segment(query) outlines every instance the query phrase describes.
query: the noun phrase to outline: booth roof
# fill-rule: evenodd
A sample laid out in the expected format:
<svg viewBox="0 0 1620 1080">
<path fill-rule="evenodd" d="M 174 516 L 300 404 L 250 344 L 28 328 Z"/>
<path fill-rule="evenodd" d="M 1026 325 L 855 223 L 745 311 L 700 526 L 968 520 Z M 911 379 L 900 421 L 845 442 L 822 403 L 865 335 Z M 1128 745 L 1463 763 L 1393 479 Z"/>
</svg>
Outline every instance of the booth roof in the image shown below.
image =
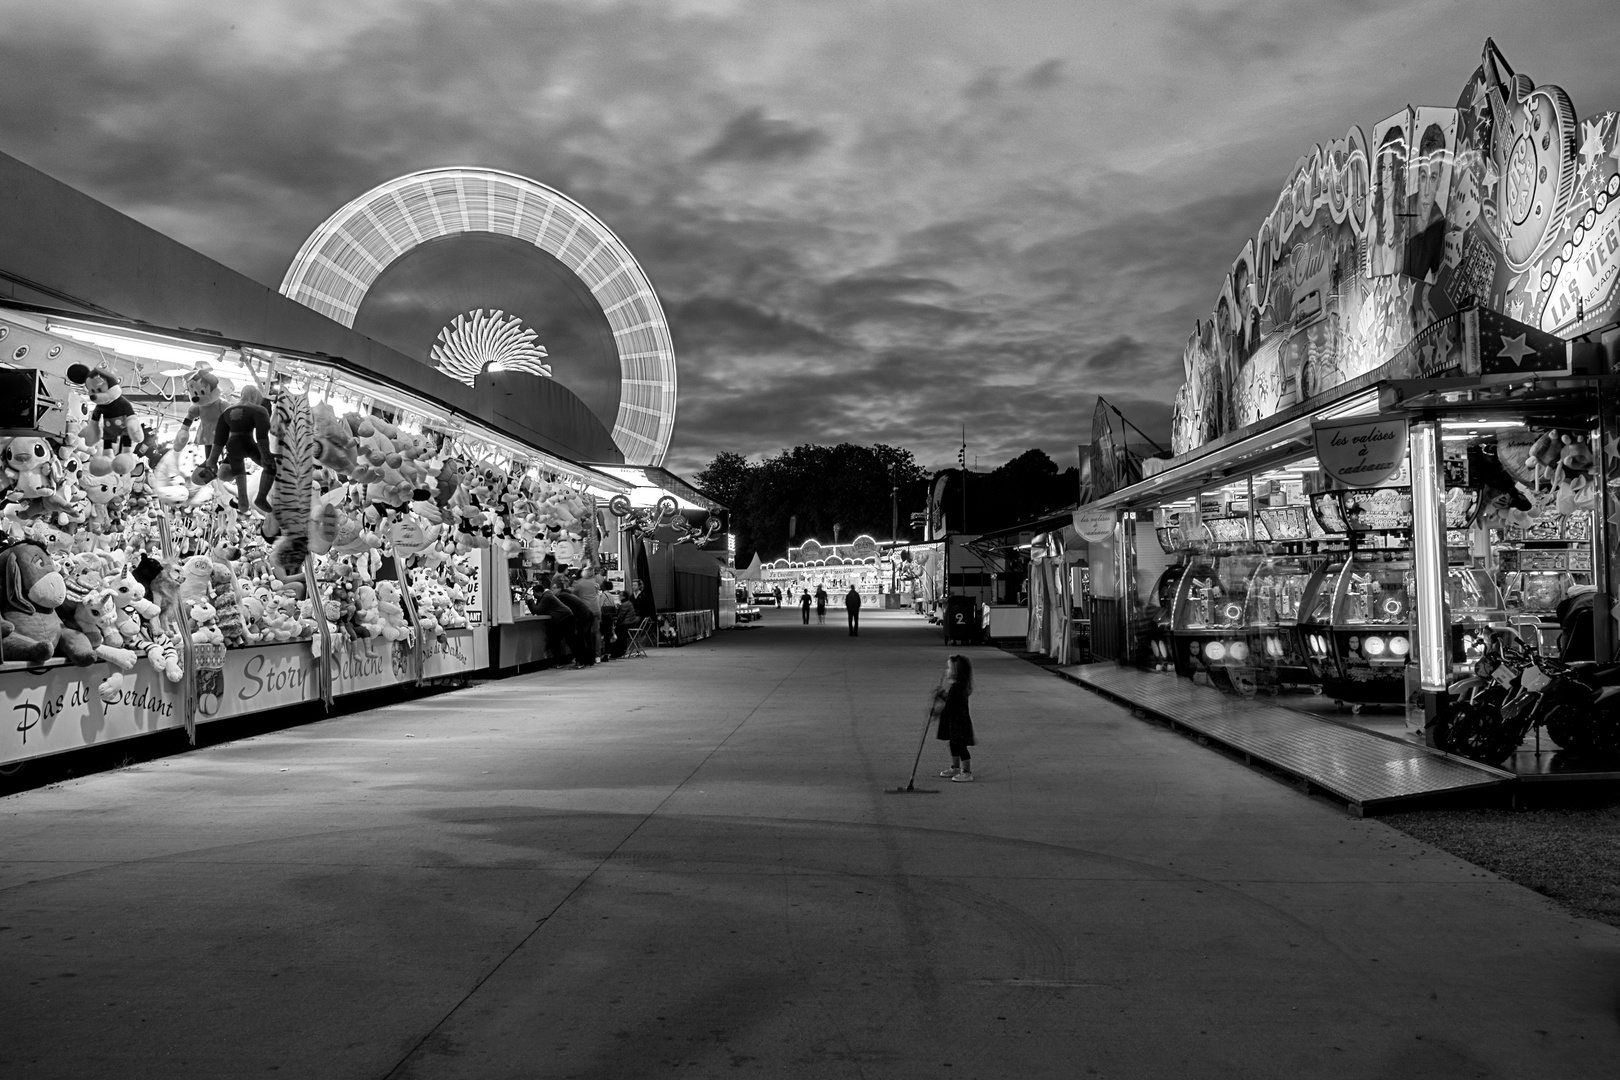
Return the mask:
<svg viewBox="0 0 1620 1080">
<path fill-rule="evenodd" d="M 588 463 L 591 468 L 637 487 L 654 488 L 673 496 L 691 509 L 702 509 L 718 513 L 729 508 L 710 497 L 675 474 L 659 466 L 643 465 L 631 465 L 601 462 L 597 463 Z"/>
<path fill-rule="evenodd" d="M 3 307 L 43 320 L 47 326 L 57 323 L 103 328 L 112 334 L 144 339 L 167 339 L 181 346 L 243 351 L 295 361 L 309 369 L 330 371 L 340 381 L 347 381 L 362 394 L 384 396 L 392 404 L 420 410 L 429 417 L 438 409 L 453 413 L 462 427 L 481 429 L 468 431 L 469 435 L 501 446 L 503 450 L 524 452 L 550 468 L 577 473 L 582 480 L 609 493 L 631 490 L 631 484 L 601 467 L 583 464 L 558 453 L 521 440 L 418 390 L 407 388 L 386 376 L 337 356 L 318 355 L 202 331 L 157 326 L 118 317 L 62 310 L 6 298 Z"/>
<path fill-rule="evenodd" d="M 1071 523 L 1073 512 L 1080 507 L 1074 505 L 1033 520 L 1004 529 L 979 535 L 972 543 L 991 547 L 1012 548 L 1020 546 L 1020 537 L 1026 533 L 1034 535 L 1049 532 Z"/>
</svg>

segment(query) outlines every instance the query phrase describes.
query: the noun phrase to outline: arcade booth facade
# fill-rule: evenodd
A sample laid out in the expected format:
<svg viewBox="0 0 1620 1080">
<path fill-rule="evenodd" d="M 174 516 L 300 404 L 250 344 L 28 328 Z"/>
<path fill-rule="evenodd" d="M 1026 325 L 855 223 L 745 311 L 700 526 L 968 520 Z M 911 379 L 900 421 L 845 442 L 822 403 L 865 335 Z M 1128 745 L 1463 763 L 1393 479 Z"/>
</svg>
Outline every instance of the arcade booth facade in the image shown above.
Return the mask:
<svg viewBox="0 0 1620 1080">
<path fill-rule="evenodd" d="M 846 543 L 827 543 L 814 539 L 790 547 L 785 557 L 763 564 L 761 568 L 763 591 L 774 594 L 774 589 L 781 588 L 783 606 L 797 606 L 804 591 L 815 597 L 818 588 L 827 591 L 829 608 L 842 608 L 846 594 L 852 586 L 861 598 L 863 608 L 884 607 L 884 595 L 893 592 L 898 556 L 890 552 L 893 545 L 863 534 Z"/>
<path fill-rule="evenodd" d="M 0 727 L 0 766 L 178 727 L 393 688 L 458 680 L 560 652 L 534 607 L 539 575 L 592 569 L 611 584 L 624 578 L 627 564 L 672 549 L 717 549 L 725 557 L 719 509 L 659 470 L 673 421 L 673 353 L 646 278 L 603 225 L 559 193 L 507 175 L 467 169 L 405 179 L 337 216 L 367 227 L 321 227 L 277 294 L 38 172 L 0 155 L 0 615 L 13 628 L 0 643 L 0 698 L 17 722 Z M 597 336 L 624 351 L 593 373 L 571 374 L 512 314 L 453 317 L 437 334 L 390 330 L 399 348 L 352 329 L 366 320 L 370 287 L 428 236 L 527 245 L 526 264 L 573 275 L 576 294 L 596 302 L 629 289 L 603 324 L 635 316 L 639 330 Z M 670 612 L 688 637 L 712 631 L 718 577 L 714 550 L 702 550 L 702 612 Z M 679 559 L 661 603 L 679 602 Z"/>
<path fill-rule="evenodd" d="M 1077 510 L 1099 537 L 1088 546 L 1098 589 L 1120 599 L 1110 611 L 1119 664 L 1239 695 L 1273 694 L 1414 740 L 1432 739 L 1453 708 L 1448 689 L 1475 672 L 1491 643 L 1505 635 L 1551 659 L 1608 661 L 1616 655 L 1614 572 L 1620 509 L 1614 370 L 1620 339 L 1620 119 L 1613 111 L 1578 121 L 1565 92 L 1514 73 L 1491 41 L 1454 108 L 1413 108 L 1313 149 L 1297 163 L 1273 210 L 1233 263 L 1209 320 L 1199 322 L 1184 351 L 1185 382 L 1176 399 L 1172 459 L 1149 462 L 1148 477 Z"/>
</svg>

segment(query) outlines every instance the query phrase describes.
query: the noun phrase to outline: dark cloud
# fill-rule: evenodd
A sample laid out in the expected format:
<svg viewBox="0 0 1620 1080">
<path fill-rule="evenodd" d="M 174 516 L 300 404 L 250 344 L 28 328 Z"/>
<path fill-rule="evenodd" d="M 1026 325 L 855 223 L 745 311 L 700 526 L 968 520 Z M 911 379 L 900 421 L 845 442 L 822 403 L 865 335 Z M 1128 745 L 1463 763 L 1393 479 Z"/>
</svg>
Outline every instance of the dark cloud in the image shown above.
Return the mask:
<svg viewBox="0 0 1620 1080">
<path fill-rule="evenodd" d="M 702 162 L 782 163 L 796 161 L 812 154 L 827 143 L 827 133 L 813 127 L 798 125 L 786 120 L 766 118 L 763 109 L 756 107 L 747 110 L 730 121 L 715 141 L 698 156 Z"/>
<path fill-rule="evenodd" d="M 722 296 L 698 296 L 666 304 L 665 313 L 674 331 L 678 348 L 685 352 L 684 341 L 693 341 L 693 347 L 705 350 L 732 352 L 743 355 L 777 355 L 783 353 L 825 354 L 843 347 L 837 339 L 817 328 L 732 297 Z"/>
<path fill-rule="evenodd" d="M 1569 0 L 1558 8 L 1480 0 L 1463 19 L 1444 5 L 1413 5 L 1392 17 L 1388 0 L 1312 5 L 1250 0 L 1217 8 L 1144 0 L 1128 14 L 1101 0 L 1011 0 L 991 7 L 828 0 L 798 8 L 707 0 L 461 0 L 260 1 L 154 0 L 138 5 L 60 0 L 49 5 L 11 5 L 0 40 L 0 147 L 273 287 L 312 228 L 359 193 L 406 171 L 463 162 L 510 170 L 555 186 L 594 210 L 635 253 L 657 288 L 676 339 L 682 394 L 670 465 L 693 472 L 720 448 L 758 454 L 809 441 L 883 441 L 911 448 L 925 464 L 953 462 L 961 425 L 986 468 L 1034 446 L 1070 465 L 1100 393 L 1151 432 L 1165 433 L 1184 342 L 1301 152 L 1407 103 L 1449 104 L 1478 59 L 1480 26 L 1489 26 L 1518 70 L 1570 88 L 1582 116 L 1620 104 L 1619 31 L 1606 0 Z"/>
<path fill-rule="evenodd" d="M 1022 75 L 1019 81 L 1022 86 L 1034 90 L 1047 90 L 1055 87 L 1062 82 L 1065 63 L 1061 58 L 1052 58 L 1034 66 Z"/>
</svg>

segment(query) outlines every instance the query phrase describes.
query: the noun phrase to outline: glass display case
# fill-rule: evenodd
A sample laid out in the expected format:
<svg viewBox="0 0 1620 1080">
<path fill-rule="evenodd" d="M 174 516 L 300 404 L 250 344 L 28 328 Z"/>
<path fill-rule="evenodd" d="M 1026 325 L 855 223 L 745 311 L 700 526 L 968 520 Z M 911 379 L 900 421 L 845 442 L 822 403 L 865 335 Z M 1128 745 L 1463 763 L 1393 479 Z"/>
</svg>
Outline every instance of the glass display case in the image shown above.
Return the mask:
<svg viewBox="0 0 1620 1080">
<path fill-rule="evenodd" d="M 1446 597 L 1451 626 L 1451 664 L 1459 667 L 1471 664 L 1482 656 L 1490 632 L 1506 629 L 1509 624 L 1501 594 L 1489 573 L 1482 569 L 1453 565 L 1448 570 L 1446 582 Z"/>
<path fill-rule="evenodd" d="M 1505 530 L 1491 529 L 1489 538 L 1499 575 L 1507 621 L 1516 632 L 1546 652 L 1558 654 L 1560 629 L 1555 613 L 1559 605 L 1577 587 L 1594 585 L 1593 517 L 1589 511 L 1580 510 L 1568 515 L 1549 513 L 1510 524 Z"/>
<path fill-rule="evenodd" d="M 1334 624 L 1348 628 L 1406 626 L 1410 621 L 1410 603 L 1413 592 L 1411 560 L 1407 558 L 1380 559 L 1359 554 L 1352 558 L 1343 575 L 1335 595 L 1333 617 Z"/>
<path fill-rule="evenodd" d="M 1342 519 L 1348 531 L 1355 533 L 1372 532 L 1409 531 L 1413 526 L 1412 489 L 1401 487 L 1344 490 L 1338 493 Z"/>
<path fill-rule="evenodd" d="M 1306 507 L 1302 505 L 1290 505 L 1281 507 L 1270 507 L 1259 509 L 1258 514 L 1271 541 L 1288 541 L 1305 540 L 1311 538 L 1310 517 Z"/>
<path fill-rule="evenodd" d="M 1191 563 L 1178 585 L 1171 626 L 1176 672 L 1187 677 L 1203 676 L 1221 689 L 1245 688 L 1234 680 L 1234 669 L 1240 669 L 1248 688 L 1252 688 L 1253 651 L 1249 642 L 1246 599 L 1250 582 L 1264 557 L 1256 554 L 1232 554 L 1215 560 Z"/>
<path fill-rule="evenodd" d="M 1331 643 L 1332 609 L 1336 586 L 1344 570 L 1346 556 L 1332 556 L 1320 564 L 1307 580 L 1301 592 L 1299 614 L 1296 623 L 1296 637 L 1304 654 L 1312 681 L 1325 685 L 1331 681 L 1343 679 Z"/>
<path fill-rule="evenodd" d="M 1160 575 L 1149 595 L 1149 605 L 1144 612 L 1145 642 L 1141 653 L 1143 665 L 1154 671 L 1170 671 L 1175 667 L 1171 634 L 1176 597 L 1181 580 L 1189 565 L 1184 562 L 1167 567 Z"/>
<path fill-rule="evenodd" d="M 1279 555 L 1265 558 L 1257 568 L 1247 589 L 1246 602 L 1247 608 L 1246 617 L 1250 626 L 1265 628 L 1296 625 L 1305 589 L 1320 560 L 1304 556 Z"/>
<path fill-rule="evenodd" d="M 1246 516 L 1239 517 L 1218 517 L 1205 519 L 1204 524 L 1213 540 L 1218 543 L 1241 543 L 1254 539 L 1250 531 L 1250 519 Z"/>
<path fill-rule="evenodd" d="M 1312 601 L 1309 624 L 1302 622 L 1307 649 L 1315 668 L 1322 673 L 1324 691 L 1344 705 L 1399 704 L 1405 700 L 1405 668 L 1410 657 L 1415 635 L 1411 605 L 1414 589 L 1411 557 L 1403 553 L 1365 551 L 1353 553 L 1342 562 L 1330 587 L 1325 577 Z"/>
<path fill-rule="evenodd" d="M 1313 492 L 1309 497 L 1309 504 L 1312 516 L 1325 536 L 1341 536 L 1347 533 L 1347 528 L 1338 499 L 1337 492 L 1329 491 Z"/>
<path fill-rule="evenodd" d="M 1303 642 L 1296 631 L 1307 589 L 1322 559 L 1302 556 L 1276 555 L 1266 558 L 1256 569 L 1247 589 L 1245 618 L 1250 631 L 1250 646 L 1258 664 L 1266 670 L 1262 681 L 1294 685 L 1316 682 L 1307 662 Z"/>
</svg>

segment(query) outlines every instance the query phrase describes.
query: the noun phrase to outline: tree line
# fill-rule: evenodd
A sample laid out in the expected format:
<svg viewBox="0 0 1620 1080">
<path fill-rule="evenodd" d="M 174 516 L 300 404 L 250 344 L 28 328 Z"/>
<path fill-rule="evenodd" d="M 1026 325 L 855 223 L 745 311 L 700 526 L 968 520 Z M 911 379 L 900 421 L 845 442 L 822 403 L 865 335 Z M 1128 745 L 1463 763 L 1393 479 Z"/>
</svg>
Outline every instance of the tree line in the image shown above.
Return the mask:
<svg viewBox="0 0 1620 1080">
<path fill-rule="evenodd" d="M 740 453 L 721 451 L 694 479 L 697 486 L 730 509 L 738 567 L 747 566 L 758 552 L 767 562 L 786 555 L 788 547 L 809 540 L 848 542 L 864 533 L 884 541 L 893 537 L 902 541 L 923 539 L 920 523 L 914 530 L 911 516 L 927 512 L 929 496 L 940 476 L 948 477 L 942 497 L 950 530 L 982 533 L 1019 524 L 1075 504 L 1078 491 L 1078 469 L 1061 470 L 1041 449 L 1030 449 L 988 473 L 968 473 L 966 527 L 961 527 L 961 472 L 953 469 L 931 474 L 916 463 L 911 451 L 882 444 L 867 446 L 843 443 L 833 446 L 804 444 L 752 463 Z"/>
</svg>

